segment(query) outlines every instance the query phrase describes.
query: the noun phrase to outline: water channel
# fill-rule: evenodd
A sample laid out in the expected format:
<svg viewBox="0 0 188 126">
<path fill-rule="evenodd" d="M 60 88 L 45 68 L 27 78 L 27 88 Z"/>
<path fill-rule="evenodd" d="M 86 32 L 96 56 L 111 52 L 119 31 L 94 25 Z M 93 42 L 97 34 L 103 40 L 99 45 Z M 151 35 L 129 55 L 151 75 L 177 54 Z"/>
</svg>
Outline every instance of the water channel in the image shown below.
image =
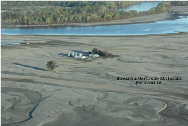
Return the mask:
<svg viewBox="0 0 188 126">
<path fill-rule="evenodd" d="M 136 10 L 137 12 L 142 11 L 146 11 L 154 7 L 157 7 L 158 4 L 162 2 L 160 1 L 151 1 L 153 2 L 149 1 L 145 2 L 147 1 L 143 2 L 141 2 L 141 3 L 129 6 L 125 8 L 121 8 L 117 10 L 120 11 L 125 11 Z"/>
</svg>

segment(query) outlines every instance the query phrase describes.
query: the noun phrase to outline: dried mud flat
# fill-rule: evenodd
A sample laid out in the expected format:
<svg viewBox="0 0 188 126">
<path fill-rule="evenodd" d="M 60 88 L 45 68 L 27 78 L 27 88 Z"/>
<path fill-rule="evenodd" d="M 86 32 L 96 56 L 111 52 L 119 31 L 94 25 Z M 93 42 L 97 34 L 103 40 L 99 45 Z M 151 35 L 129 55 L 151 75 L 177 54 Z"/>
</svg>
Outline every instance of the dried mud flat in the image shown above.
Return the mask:
<svg viewBox="0 0 188 126">
<path fill-rule="evenodd" d="M 94 126 L 130 126 L 134 125 L 141 126 L 187 126 L 188 124 L 188 72 L 188 44 L 187 42 L 188 34 L 182 34 L 153 35 L 143 36 L 100 37 L 78 36 L 31 36 L 27 35 L 19 36 L 8 36 L 2 35 L 3 41 L 12 42 L 16 40 L 31 44 L 11 45 L 2 46 L 1 51 L 2 64 L 1 68 L 2 108 L 1 106 L 2 115 L 1 113 L 2 126 Z M 61 57 L 58 54 L 72 52 L 84 52 L 89 51 L 95 47 L 108 50 L 114 54 L 120 55 L 120 57 L 111 59 L 103 59 L 103 58 L 83 60 L 76 60 L 71 58 Z M 116 80 L 117 76 L 124 77 L 133 77 L 146 76 L 150 77 L 177 76 L 182 78 L 182 80 L 165 80 L 160 84 L 135 84 L 135 81 L 129 80 Z M 50 60 L 56 60 L 60 66 L 56 72 L 50 72 L 46 70 L 46 63 Z"/>
</svg>

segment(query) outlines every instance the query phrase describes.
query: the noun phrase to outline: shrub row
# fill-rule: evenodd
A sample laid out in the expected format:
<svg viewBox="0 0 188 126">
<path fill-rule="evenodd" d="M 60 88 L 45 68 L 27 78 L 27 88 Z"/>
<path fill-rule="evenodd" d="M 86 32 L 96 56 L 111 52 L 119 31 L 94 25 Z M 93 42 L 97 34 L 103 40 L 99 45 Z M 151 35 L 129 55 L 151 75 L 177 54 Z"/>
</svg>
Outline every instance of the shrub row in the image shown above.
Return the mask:
<svg viewBox="0 0 188 126">
<path fill-rule="evenodd" d="M 96 48 L 93 48 L 92 50 L 92 54 L 98 54 L 100 56 L 107 58 L 119 57 L 119 55 L 114 55 L 111 53 L 109 53 L 105 50 L 103 51 Z"/>
</svg>

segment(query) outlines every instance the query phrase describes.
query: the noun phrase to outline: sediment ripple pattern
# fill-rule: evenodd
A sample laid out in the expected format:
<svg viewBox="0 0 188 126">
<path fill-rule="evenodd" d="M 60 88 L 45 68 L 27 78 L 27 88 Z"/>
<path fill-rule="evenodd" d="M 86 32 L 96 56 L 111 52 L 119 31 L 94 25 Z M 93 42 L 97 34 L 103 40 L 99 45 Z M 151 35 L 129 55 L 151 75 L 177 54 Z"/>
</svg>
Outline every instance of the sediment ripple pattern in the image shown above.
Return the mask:
<svg viewBox="0 0 188 126">
<path fill-rule="evenodd" d="M 2 102 L 2 125 L 11 124 L 16 124 L 21 123 L 27 121 L 32 118 L 32 113 L 34 110 L 37 104 L 40 100 L 42 96 L 41 95 L 40 93 L 33 91 L 25 89 L 17 88 L 2 87 L 2 96 L 8 96 L 6 97 L 2 97 L 2 100 L 6 102 Z"/>
</svg>

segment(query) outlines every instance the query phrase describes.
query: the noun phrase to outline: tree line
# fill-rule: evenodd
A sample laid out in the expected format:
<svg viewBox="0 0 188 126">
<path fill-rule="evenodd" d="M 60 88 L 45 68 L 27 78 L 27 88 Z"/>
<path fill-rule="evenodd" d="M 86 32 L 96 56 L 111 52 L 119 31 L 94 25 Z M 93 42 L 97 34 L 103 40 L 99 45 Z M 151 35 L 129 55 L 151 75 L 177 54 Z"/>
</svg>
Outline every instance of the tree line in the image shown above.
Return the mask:
<svg viewBox="0 0 188 126">
<path fill-rule="evenodd" d="M 158 6 L 147 11 L 140 12 L 134 11 L 136 10 L 126 11 L 118 11 L 117 12 L 118 8 L 128 6 L 136 3 L 140 1 L 112 1 L 108 2 L 96 1 L 90 1 L 85 2 L 81 1 L 77 2 L 73 1 L 39 1 L 2 1 L 2 9 L 5 9 L 1 13 L 2 20 L 1 18 L 2 25 L 37 25 L 58 24 L 79 23 L 99 22 L 104 21 L 108 21 L 122 19 L 130 18 L 144 15 L 160 13 L 167 12 L 169 8 L 172 5 L 171 2 L 163 2 L 158 5 Z M 43 6 L 43 8 L 40 7 Z"/>
<path fill-rule="evenodd" d="M 2 1 L 2 9 L 9 9 L 13 7 L 21 7 L 25 6 L 23 7 L 30 6 L 28 7 L 37 6 L 53 6 L 70 7 L 75 7 L 92 6 L 98 6 L 102 5 L 104 6 L 108 5 L 120 7 L 127 6 L 132 4 L 139 3 L 139 1 L 111 1 L 109 2 L 105 1 L 107 2 L 95 1 L 86 1 L 88 2 L 82 1 L 77 1 L 79 2 L 73 1 Z"/>
</svg>

